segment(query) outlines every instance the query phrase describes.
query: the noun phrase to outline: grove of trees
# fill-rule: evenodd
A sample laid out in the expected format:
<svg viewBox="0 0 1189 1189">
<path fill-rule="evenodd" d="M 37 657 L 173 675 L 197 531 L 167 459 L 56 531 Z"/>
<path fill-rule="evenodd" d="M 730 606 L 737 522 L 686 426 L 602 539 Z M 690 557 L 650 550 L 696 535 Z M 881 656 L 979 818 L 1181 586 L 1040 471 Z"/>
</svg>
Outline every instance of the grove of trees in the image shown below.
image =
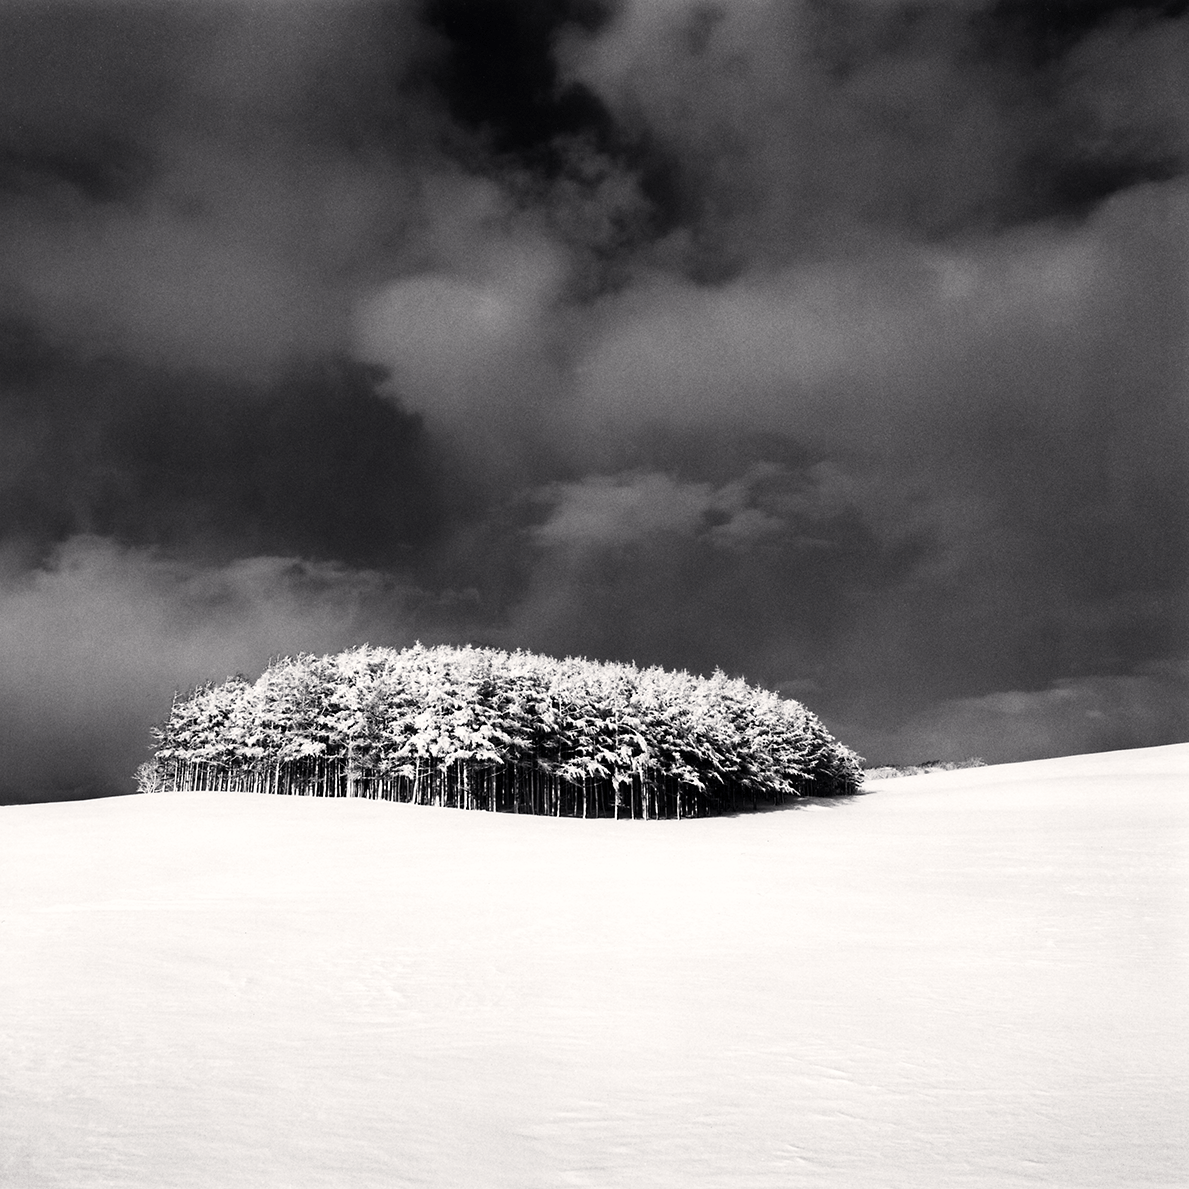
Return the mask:
<svg viewBox="0 0 1189 1189">
<path fill-rule="evenodd" d="M 142 790 L 208 789 L 336 797 L 362 797 L 474 809 L 567 816 L 648 818 L 702 816 L 753 808 L 805 795 L 832 796 L 855 792 L 863 777 L 859 757 L 836 741 L 804 705 L 717 672 L 708 678 L 668 670 L 475 647 L 416 646 L 400 651 L 362 646 L 331 657 L 303 655 L 274 662 L 254 683 L 240 677 L 202 686 L 175 700 L 168 720 L 155 731 L 156 753 L 137 776 Z"/>
</svg>

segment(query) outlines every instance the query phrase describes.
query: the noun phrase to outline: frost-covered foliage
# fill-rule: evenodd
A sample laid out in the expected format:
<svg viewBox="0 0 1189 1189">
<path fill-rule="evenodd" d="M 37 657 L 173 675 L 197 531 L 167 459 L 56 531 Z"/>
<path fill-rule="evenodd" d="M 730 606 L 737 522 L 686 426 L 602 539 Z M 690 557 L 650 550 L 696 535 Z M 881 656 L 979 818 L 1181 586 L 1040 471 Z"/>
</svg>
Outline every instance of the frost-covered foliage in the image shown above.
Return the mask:
<svg viewBox="0 0 1189 1189">
<path fill-rule="evenodd" d="M 854 791 L 863 778 L 858 757 L 837 742 L 803 705 L 717 672 L 709 679 L 666 670 L 473 648 L 417 646 L 401 651 L 363 646 L 335 656 L 286 658 L 274 664 L 253 684 L 240 677 L 201 687 L 176 703 L 160 730 L 152 771 L 140 773 L 141 788 L 220 788 L 326 796 L 359 796 L 481 809 L 574 816 L 682 817 L 714 814 L 805 795 L 838 795 Z"/>
</svg>

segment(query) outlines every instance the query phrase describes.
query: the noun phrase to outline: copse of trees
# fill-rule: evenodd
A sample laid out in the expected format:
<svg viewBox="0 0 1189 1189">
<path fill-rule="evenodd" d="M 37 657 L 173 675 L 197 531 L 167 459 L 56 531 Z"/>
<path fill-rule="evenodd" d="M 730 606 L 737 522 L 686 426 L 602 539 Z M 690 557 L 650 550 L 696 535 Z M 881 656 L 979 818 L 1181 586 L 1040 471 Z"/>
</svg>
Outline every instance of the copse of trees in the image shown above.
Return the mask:
<svg viewBox="0 0 1189 1189">
<path fill-rule="evenodd" d="M 664 670 L 473 647 L 417 646 L 400 651 L 364 646 L 333 656 L 284 658 L 271 666 L 253 683 L 241 677 L 202 686 L 174 702 L 168 721 L 155 731 L 156 753 L 139 774 L 140 788 L 155 791 L 209 789 L 335 797 L 361 797 L 473 809 L 568 816 L 653 818 L 713 815 L 809 795 L 852 794 L 863 780 L 859 757 L 836 741 L 804 705 L 717 672 L 708 678 Z"/>
</svg>

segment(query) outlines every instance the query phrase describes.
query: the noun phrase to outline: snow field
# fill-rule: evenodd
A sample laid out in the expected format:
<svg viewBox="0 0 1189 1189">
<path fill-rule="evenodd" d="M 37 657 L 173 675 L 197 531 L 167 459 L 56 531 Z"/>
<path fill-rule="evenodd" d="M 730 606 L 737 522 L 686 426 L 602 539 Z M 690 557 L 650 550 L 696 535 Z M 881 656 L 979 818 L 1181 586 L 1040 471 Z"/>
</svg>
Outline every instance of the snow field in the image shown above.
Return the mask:
<svg viewBox="0 0 1189 1189">
<path fill-rule="evenodd" d="M 560 820 L 377 803 L 194 793 L 0 809 L 0 1185 L 23 1189 L 411 1186 L 526 1189 L 770 1189 L 793 1187 L 1169 1187 L 1189 1184 L 1189 745 L 884 780 L 856 799 L 730 818 L 650 822 Z"/>
</svg>

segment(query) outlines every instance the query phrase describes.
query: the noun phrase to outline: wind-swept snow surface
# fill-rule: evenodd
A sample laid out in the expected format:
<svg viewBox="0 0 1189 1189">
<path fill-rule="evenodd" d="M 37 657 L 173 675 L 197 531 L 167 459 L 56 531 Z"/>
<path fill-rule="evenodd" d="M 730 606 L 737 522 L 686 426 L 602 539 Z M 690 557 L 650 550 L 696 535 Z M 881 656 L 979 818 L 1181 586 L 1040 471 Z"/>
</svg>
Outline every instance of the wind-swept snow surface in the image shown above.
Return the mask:
<svg viewBox="0 0 1189 1189">
<path fill-rule="evenodd" d="M 1189 914 L 1189 744 L 891 780 L 850 801 L 730 818 L 651 822 L 560 820 L 362 802 L 194 793 L 0 809 L 0 1181 L 7 1187 L 495 1187 L 844 1187 L 1184 1186 L 1189 1180 Z"/>
</svg>

